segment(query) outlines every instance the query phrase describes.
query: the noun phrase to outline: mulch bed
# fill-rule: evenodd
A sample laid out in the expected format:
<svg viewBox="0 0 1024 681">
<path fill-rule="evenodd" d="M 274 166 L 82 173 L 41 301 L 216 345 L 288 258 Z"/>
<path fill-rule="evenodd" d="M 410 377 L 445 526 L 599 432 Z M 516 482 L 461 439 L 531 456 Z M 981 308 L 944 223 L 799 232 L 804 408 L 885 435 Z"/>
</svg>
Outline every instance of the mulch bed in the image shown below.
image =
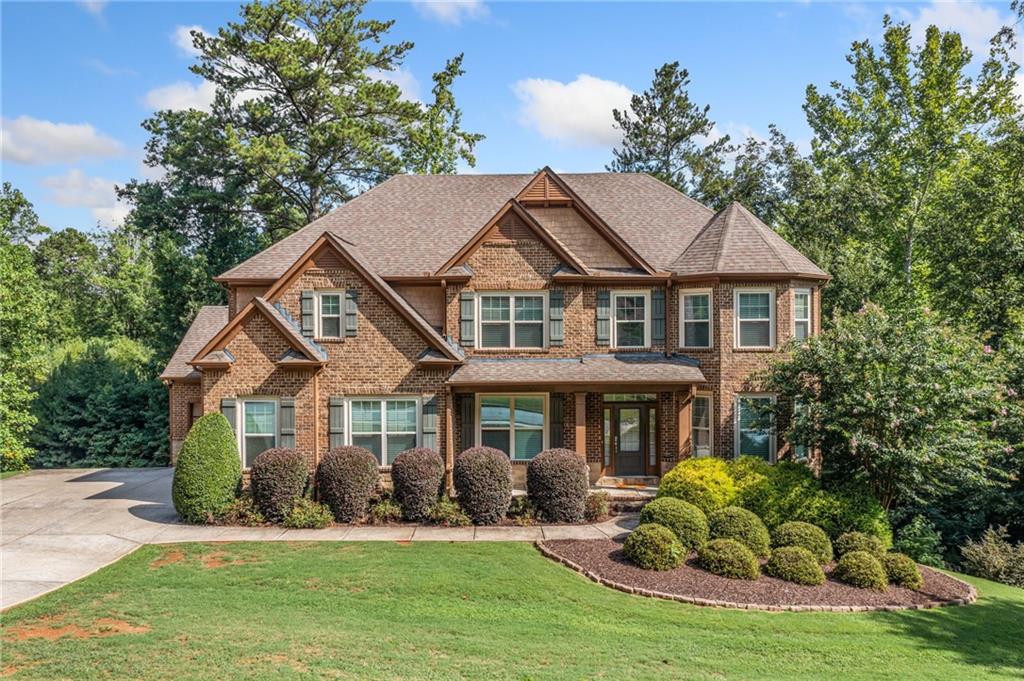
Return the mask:
<svg viewBox="0 0 1024 681">
<path fill-rule="evenodd" d="M 825 567 L 826 582 L 818 586 L 803 586 L 763 575 L 755 581 L 724 578 L 697 568 L 695 554 L 680 568 L 667 571 L 652 571 L 640 569 L 627 561 L 623 554 L 621 541 L 609 540 L 550 540 L 537 543 L 542 553 L 607 586 L 632 593 L 706 605 L 754 609 L 851 611 L 913 609 L 966 604 L 976 599 L 976 592 L 972 586 L 938 571 L 920 566 L 924 586 L 918 592 L 891 584 L 885 593 L 849 586 L 830 577 L 831 565 Z"/>
</svg>

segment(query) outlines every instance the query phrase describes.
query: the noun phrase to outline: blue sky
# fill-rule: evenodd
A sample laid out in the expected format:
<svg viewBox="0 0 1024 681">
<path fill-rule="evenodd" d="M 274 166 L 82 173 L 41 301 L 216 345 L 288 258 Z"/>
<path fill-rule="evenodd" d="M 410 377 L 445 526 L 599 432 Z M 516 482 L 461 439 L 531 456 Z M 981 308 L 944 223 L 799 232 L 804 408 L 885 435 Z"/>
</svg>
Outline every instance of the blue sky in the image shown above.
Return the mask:
<svg viewBox="0 0 1024 681">
<path fill-rule="evenodd" d="M 493 2 L 462 0 L 447 3 L 374 2 L 366 12 L 375 17 L 396 19 L 392 37 L 417 44 L 396 79 L 410 97 L 429 98 L 430 76 L 450 56 L 464 51 L 466 75 L 455 85 L 466 128 L 488 136 L 478 147 L 476 172 L 529 172 L 546 165 L 562 171 L 602 171 L 616 141 L 609 110 L 626 105 L 630 93 L 646 88 L 657 66 L 676 59 L 691 72 L 691 97 L 710 106 L 718 134 L 766 136 L 769 123 L 778 123 L 786 134 L 806 147 L 810 135 L 801 110 L 806 85 L 847 78 L 845 58 L 852 40 L 879 36 L 885 12 L 912 23 L 918 36 L 929 23 L 960 31 L 974 51 L 984 53 L 989 36 L 1010 19 L 1009 3 L 743 3 Z M 46 225 L 91 230 L 119 222 L 126 209 L 115 203 L 113 185 L 154 173 L 140 165 L 146 134 L 139 125 L 155 108 L 203 106 L 211 91 L 187 70 L 193 59 L 186 36 L 189 27 L 212 31 L 239 15 L 236 2 L 92 2 L 2 2 L 2 176 L 26 193 Z"/>
</svg>

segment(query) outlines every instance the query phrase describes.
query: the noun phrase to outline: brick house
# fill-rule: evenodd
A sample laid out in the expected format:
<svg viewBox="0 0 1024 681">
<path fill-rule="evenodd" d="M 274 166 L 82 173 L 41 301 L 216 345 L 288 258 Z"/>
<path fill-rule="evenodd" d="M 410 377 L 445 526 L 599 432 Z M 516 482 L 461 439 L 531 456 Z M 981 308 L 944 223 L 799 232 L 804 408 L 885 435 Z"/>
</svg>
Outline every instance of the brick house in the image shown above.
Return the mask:
<svg viewBox="0 0 1024 681">
<path fill-rule="evenodd" d="M 534 175 L 396 176 L 216 278 L 228 290 L 228 306 L 203 307 L 161 376 L 170 388 L 170 439 L 175 455 L 195 417 L 219 409 L 234 426 L 245 468 L 268 446 L 292 446 L 307 454 L 312 467 L 330 447 L 354 443 L 376 453 L 384 470 L 399 452 L 416 445 L 437 448 L 450 468 L 457 452 L 480 443 L 508 452 L 518 484 L 524 480 L 526 462 L 545 447 L 566 447 L 586 458 L 593 478 L 655 479 L 687 456 L 802 456 L 757 415 L 759 405 L 775 397 L 758 391 L 750 376 L 790 342 L 818 332 L 820 320 L 820 288 L 829 277 L 738 203 L 715 212 L 647 175 L 602 173 L 559 175 L 547 168 Z"/>
</svg>

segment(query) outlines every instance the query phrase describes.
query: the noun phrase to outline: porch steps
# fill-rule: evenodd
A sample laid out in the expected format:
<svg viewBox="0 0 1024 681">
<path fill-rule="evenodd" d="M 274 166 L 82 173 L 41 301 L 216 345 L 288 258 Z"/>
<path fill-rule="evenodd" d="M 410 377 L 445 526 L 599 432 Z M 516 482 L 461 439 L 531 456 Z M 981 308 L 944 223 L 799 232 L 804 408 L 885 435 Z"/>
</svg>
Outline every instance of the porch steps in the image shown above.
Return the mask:
<svg viewBox="0 0 1024 681">
<path fill-rule="evenodd" d="M 611 509 L 616 513 L 638 512 L 642 507 L 656 496 L 657 490 L 658 478 L 645 476 L 628 478 L 606 476 L 599 479 L 592 489 L 596 491 L 608 492 Z"/>
</svg>

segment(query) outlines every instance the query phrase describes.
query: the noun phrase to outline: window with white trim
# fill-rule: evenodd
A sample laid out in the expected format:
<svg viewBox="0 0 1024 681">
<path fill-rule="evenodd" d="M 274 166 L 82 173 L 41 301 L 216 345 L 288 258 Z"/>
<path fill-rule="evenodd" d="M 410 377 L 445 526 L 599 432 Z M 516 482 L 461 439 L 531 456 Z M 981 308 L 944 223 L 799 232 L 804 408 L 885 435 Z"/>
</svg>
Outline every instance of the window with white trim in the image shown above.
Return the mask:
<svg viewBox="0 0 1024 681">
<path fill-rule="evenodd" d="M 479 322 L 478 347 L 502 349 L 509 348 L 543 348 L 545 344 L 547 299 L 543 293 L 483 293 L 478 296 Z"/>
<path fill-rule="evenodd" d="M 770 289 L 736 289 L 734 302 L 735 318 L 735 348 L 772 349 L 775 345 L 775 314 L 774 291 Z"/>
<path fill-rule="evenodd" d="M 418 398 L 353 398 L 347 402 L 350 427 L 350 444 L 362 447 L 374 454 L 381 465 L 390 466 L 400 452 L 416 447 L 419 440 L 420 426 L 420 411 Z"/>
<path fill-rule="evenodd" d="M 706 457 L 712 455 L 712 427 L 711 414 L 712 396 L 705 394 L 697 394 L 694 398 L 691 413 L 691 427 L 694 449 L 694 456 L 699 457 Z"/>
<path fill-rule="evenodd" d="M 712 323 L 711 306 L 712 294 L 710 290 L 689 290 L 680 292 L 680 331 L 681 347 L 688 348 L 710 348 L 712 344 Z"/>
<path fill-rule="evenodd" d="M 272 399 L 247 399 L 242 401 L 240 438 L 240 445 L 243 467 L 250 468 L 258 455 L 267 450 L 277 446 L 278 428 L 278 416 L 277 401 Z"/>
<path fill-rule="evenodd" d="M 611 295 L 611 302 L 613 310 L 611 345 L 617 348 L 642 348 L 651 346 L 651 331 L 650 318 L 651 312 L 649 291 L 614 291 Z"/>
<path fill-rule="evenodd" d="M 794 338 L 798 341 L 802 341 L 810 337 L 812 329 L 812 295 L 810 289 L 794 289 L 794 330 L 793 328 Z"/>
<path fill-rule="evenodd" d="M 736 456 L 752 456 L 774 462 L 776 453 L 775 434 L 770 410 L 775 401 L 774 395 L 754 394 L 746 394 L 736 396 L 735 415 L 735 448 Z"/>
<path fill-rule="evenodd" d="M 317 327 L 316 338 L 340 338 L 342 334 L 343 300 L 343 294 L 339 292 L 318 292 L 317 319 Z"/>
<path fill-rule="evenodd" d="M 479 445 L 493 447 L 506 453 L 514 460 L 530 460 L 547 447 L 547 394 L 519 394 L 515 395 L 477 394 L 478 427 L 477 440 Z"/>
</svg>

